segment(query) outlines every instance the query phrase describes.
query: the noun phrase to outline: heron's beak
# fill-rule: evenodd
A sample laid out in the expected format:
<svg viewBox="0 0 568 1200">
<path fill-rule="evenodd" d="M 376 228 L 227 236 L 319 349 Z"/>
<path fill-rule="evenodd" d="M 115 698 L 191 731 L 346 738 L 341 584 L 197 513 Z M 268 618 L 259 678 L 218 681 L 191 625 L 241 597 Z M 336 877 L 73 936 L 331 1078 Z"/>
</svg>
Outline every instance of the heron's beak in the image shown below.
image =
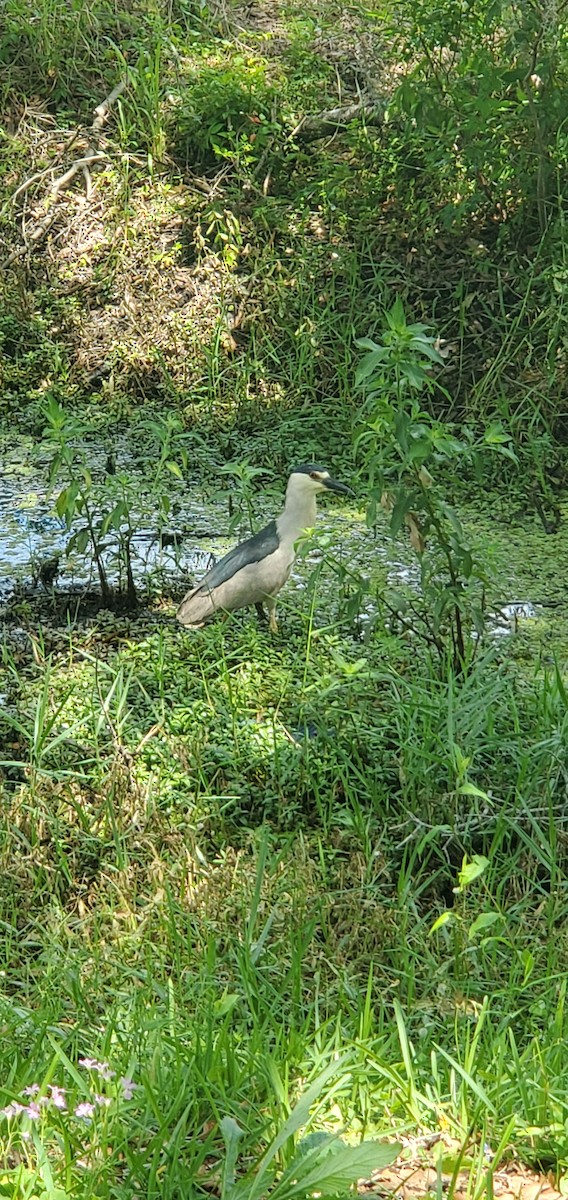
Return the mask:
<svg viewBox="0 0 568 1200">
<path fill-rule="evenodd" d="M 329 477 L 321 477 L 321 483 L 328 489 L 341 494 L 354 494 L 351 488 L 344 484 Z"/>
</svg>

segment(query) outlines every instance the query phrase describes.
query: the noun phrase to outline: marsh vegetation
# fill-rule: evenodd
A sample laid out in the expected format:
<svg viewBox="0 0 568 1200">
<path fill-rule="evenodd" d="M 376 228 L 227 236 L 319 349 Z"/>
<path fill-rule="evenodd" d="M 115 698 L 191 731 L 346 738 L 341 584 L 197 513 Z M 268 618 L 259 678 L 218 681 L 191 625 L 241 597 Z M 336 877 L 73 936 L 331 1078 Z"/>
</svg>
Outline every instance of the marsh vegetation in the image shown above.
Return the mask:
<svg viewBox="0 0 568 1200">
<path fill-rule="evenodd" d="M 562 5 L 493 3 L 354 6 L 220 3 L 8 0 L 0 33 L 1 442 L 0 885 L 0 1195 L 20 1199 L 218 1197 L 227 1200 L 342 1196 L 395 1158 L 433 1167 L 434 1194 L 498 1195 L 510 1163 L 565 1195 L 568 1173 L 565 989 L 568 927 L 565 218 L 568 52 Z M 304 461 L 324 462 L 356 492 L 351 501 L 321 513 L 281 597 L 278 637 L 245 612 L 191 634 L 174 624 L 175 603 L 211 560 L 279 511 L 289 468 Z"/>
</svg>

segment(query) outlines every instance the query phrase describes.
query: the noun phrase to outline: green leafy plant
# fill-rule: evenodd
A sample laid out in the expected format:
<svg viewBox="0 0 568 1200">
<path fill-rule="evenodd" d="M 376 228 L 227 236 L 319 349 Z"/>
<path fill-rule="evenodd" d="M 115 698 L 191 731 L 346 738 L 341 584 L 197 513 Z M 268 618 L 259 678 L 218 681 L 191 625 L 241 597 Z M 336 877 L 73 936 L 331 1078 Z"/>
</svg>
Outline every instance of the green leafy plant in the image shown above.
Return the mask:
<svg viewBox="0 0 568 1200">
<path fill-rule="evenodd" d="M 257 162 L 267 145 L 268 140 L 277 127 L 271 114 L 276 95 L 274 85 L 269 79 L 265 62 L 260 58 L 256 60 L 236 53 L 229 64 L 219 56 L 214 64 L 202 62 L 192 74 L 189 87 L 185 89 L 175 116 L 175 140 L 177 152 L 188 159 L 209 160 L 225 160 L 246 169 Z"/>
<path fill-rule="evenodd" d="M 247 460 L 235 460 L 225 464 L 219 468 L 219 473 L 228 476 L 233 483 L 229 494 L 228 501 L 230 522 L 229 529 L 231 533 L 237 528 L 246 529 L 249 533 L 253 533 L 257 524 L 253 504 L 255 479 L 266 474 L 264 469 L 252 466 Z M 226 497 L 225 489 L 220 495 Z"/>
<path fill-rule="evenodd" d="M 150 21 L 147 33 L 147 42 L 139 51 L 137 62 L 131 67 L 118 46 L 114 45 L 113 49 L 123 74 L 129 81 L 130 91 L 118 106 L 118 123 L 123 145 L 146 146 L 149 172 L 153 174 L 156 167 L 163 163 L 167 143 L 164 115 L 165 102 L 162 58 L 164 47 L 163 31 L 157 18 L 155 24 Z"/>
<path fill-rule="evenodd" d="M 12 1151 L 8 1161 L 19 1159 L 18 1164 L 0 1177 L 0 1196 L 40 1195 L 41 1200 L 67 1200 L 71 1193 L 73 1169 L 80 1149 L 83 1171 L 93 1168 L 98 1158 L 108 1154 L 109 1128 L 114 1120 L 120 1120 L 134 1095 L 137 1085 L 128 1076 L 118 1079 L 109 1064 L 90 1057 L 79 1060 L 78 1066 L 69 1059 L 62 1048 L 51 1039 L 55 1052 L 42 1080 L 29 1084 L 0 1111 L 0 1129 L 3 1143 L 9 1145 Z M 58 1082 L 63 1067 L 65 1086 Z"/>
<path fill-rule="evenodd" d="M 469 7 L 466 15 L 449 1 L 433 7 L 429 0 L 422 0 L 410 10 L 396 6 L 398 42 L 403 55 L 414 60 L 395 95 L 392 112 L 413 120 L 407 136 L 413 142 L 415 163 L 421 160 L 426 186 L 438 187 L 438 199 L 446 225 L 463 222 L 474 213 L 485 212 L 494 220 L 546 231 L 557 202 L 555 174 L 559 166 L 558 120 L 563 109 L 562 94 L 566 79 L 566 30 L 550 3 L 518 6 L 484 0 Z"/>
<path fill-rule="evenodd" d="M 507 436 L 495 422 L 477 440 L 467 429 L 458 437 L 453 426 L 435 419 L 424 401 L 443 386 L 432 376 L 432 368 L 444 366 L 436 341 L 425 324 L 408 322 L 400 298 L 385 314 L 385 328 L 380 342 L 365 337 L 355 343 L 364 353 L 356 375 L 356 383 L 366 394 L 362 409 L 364 424 L 355 439 L 356 450 L 362 454 L 371 484 L 367 515 L 368 524 L 375 525 L 379 506 L 388 513 L 390 534 L 395 538 L 405 526 L 420 565 L 421 588 L 426 610 L 425 637 L 444 661 L 450 648 L 453 668 L 464 672 L 475 655 L 485 624 L 484 588 L 487 578 L 485 561 L 475 552 L 455 508 L 447 498 L 449 479 L 487 449 L 514 457 Z M 404 619 L 405 601 L 399 608 Z"/>
<path fill-rule="evenodd" d="M 339 1136 L 324 1131 L 314 1132 L 301 1139 L 291 1154 L 284 1153 L 300 1129 L 309 1123 L 311 1106 L 329 1097 L 330 1088 L 325 1089 L 332 1076 L 341 1072 L 346 1060 L 332 1063 L 322 1071 L 296 1103 L 287 1119 L 278 1131 L 260 1158 L 238 1179 L 236 1173 L 239 1145 L 243 1132 L 232 1117 L 224 1117 L 220 1125 L 226 1147 L 221 1192 L 222 1200 L 257 1200 L 264 1195 L 281 1200 L 302 1200 L 316 1193 L 325 1197 L 345 1195 L 359 1178 L 368 1177 L 372 1172 L 393 1162 L 401 1150 L 400 1144 L 369 1140 L 354 1146 L 346 1145 Z M 285 1158 L 284 1171 L 278 1166 L 284 1154 Z"/>
<path fill-rule="evenodd" d="M 51 664 L 48 660 L 42 673 L 42 683 L 33 704 L 25 714 L 7 709 L 3 712 L 0 729 L 3 746 L 0 768 L 24 769 L 30 789 L 35 790 L 41 777 L 62 777 L 67 773 L 61 764 L 65 749 L 71 741 L 75 732 L 75 723 L 70 715 L 74 690 L 72 686 L 55 701 L 53 697 Z M 7 757 L 6 748 L 11 742 L 17 747 L 18 757 Z M 43 649 L 40 643 L 34 647 L 38 658 L 42 657 Z"/>
<path fill-rule="evenodd" d="M 117 471 L 113 453 L 109 453 L 104 471 L 95 473 L 90 462 L 90 447 L 96 431 L 93 422 L 68 414 L 54 398 L 50 396 L 45 409 L 46 427 L 41 453 L 48 449 L 52 454 L 49 475 L 51 489 L 64 482 L 55 499 L 55 509 L 70 534 L 65 553 L 83 555 L 90 549 L 97 572 L 103 605 L 112 606 L 115 592 L 109 580 L 109 560 L 117 561 L 119 570 L 118 597 L 124 597 L 129 607 L 137 604 L 137 593 L 133 570 L 134 542 L 139 518 L 145 503 L 153 519 L 164 520 L 171 509 L 167 483 L 170 477 L 183 478 L 182 467 L 187 466 L 187 453 L 182 442 L 182 422 L 173 413 L 161 421 L 147 419 L 140 424 L 152 437 L 157 454 L 152 463 L 152 482 L 145 489 L 128 471 Z"/>
<path fill-rule="evenodd" d="M 459 872 L 457 885 L 453 889 L 456 896 L 464 898 L 472 883 L 483 875 L 491 863 L 487 857 L 475 854 L 470 858 L 464 854 L 461 868 Z M 467 929 L 468 940 L 475 940 L 479 935 L 483 934 L 501 921 L 501 913 L 495 909 L 479 912 Z M 436 920 L 431 927 L 430 934 L 435 932 L 451 922 L 463 922 L 465 918 L 463 914 L 454 909 L 444 911 Z"/>
<path fill-rule="evenodd" d="M 195 243 L 200 250 L 206 250 L 211 246 L 222 256 L 227 267 L 232 268 L 236 265 L 242 245 L 243 239 L 238 216 L 228 208 L 221 209 L 218 205 L 205 212 L 203 220 L 197 223 L 195 234 Z"/>
<path fill-rule="evenodd" d="M 48 480 L 52 488 L 63 475 L 67 482 L 55 498 L 56 514 L 65 521 L 66 528 L 70 532 L 76 516 L 84 521 L 67 542 L 67 554 L 74 550 L 82 555 L 90 544 L 98 574 L 103 605 L 111 604 L 112 592 L 104 557 L 105 536 L 111 528 L 116 532 L 120 531 L 124 514 L 123 505 L 114 505 L 101 512 L 98 505 L 98 492 L 88 460 L 84 439 L 93 430 L 86 422 L 67 413 L 54 397 L 50 397 L 44 410 L 47 423 L 44 433 L 45 444 L 53 451 Z M 130 569 L 129 541 L 128 537 L 123 544 Z"/>
</svg>

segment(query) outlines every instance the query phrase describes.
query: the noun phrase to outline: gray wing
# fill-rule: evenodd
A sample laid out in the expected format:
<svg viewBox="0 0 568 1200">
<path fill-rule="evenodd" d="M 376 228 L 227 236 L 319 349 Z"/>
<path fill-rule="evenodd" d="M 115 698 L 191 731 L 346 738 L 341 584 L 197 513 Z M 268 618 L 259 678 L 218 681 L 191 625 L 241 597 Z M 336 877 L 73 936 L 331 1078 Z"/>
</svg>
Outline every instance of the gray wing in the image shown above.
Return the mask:
<svg viewBox="0 0 568 1200">
<path fill-rule="evenodd" d="M 220 586 L 235 575 L 240 570 L 248 565 L 259 561 L 278 550 L 279 542 L 276 521 L 273 520 L 265 527 L 253 536 L 233 548 L 210 569 L 194 590 L 194 594 L 204 591 L 211 591 Z"/>
</svg>

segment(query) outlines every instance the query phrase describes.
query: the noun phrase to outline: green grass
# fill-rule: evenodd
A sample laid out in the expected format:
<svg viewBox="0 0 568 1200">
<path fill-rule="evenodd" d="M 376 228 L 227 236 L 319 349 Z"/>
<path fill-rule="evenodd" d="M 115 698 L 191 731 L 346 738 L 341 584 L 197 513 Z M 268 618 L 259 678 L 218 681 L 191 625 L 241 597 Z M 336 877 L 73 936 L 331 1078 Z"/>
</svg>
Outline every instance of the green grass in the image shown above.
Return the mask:
<svg viewBox="0 0 568 1200">
<path fill-rule="evenodd" d="M 361 1139 L 442 1133 L 437 1182 L 466 1168 L 473 1200 L 492 1193 L 493 1174 L 509 1156 L 568 1178 L 565 985 L 568 957 L 565 646 L 557 628 L 482 651 L 463 679 L 381 618 L 357 641 L 346 612 L 357 584 L 343 558 L 335 563 L 333 603 L 325 598 L 325 570 L 282 604 L 284 634 L 274 641 L 247 616 L 188 636 L 160 613 L 150 622 L 94 620 L 39 630 L 28 600 L 17 610 L 30 641 L 3 640 L 0 673 L 0 1107 L 24 1102 L 29 1112 L 0 1116 L 0 1196 L 36 1200 L 220 1196 L 224 1200 L 342 1195 L 384 1155 Z M 444 79 L 446 106 L 431 106 L 424 38 L 431 26 L 428 4 L 418 7 L 414 32 L 400 31 L 395 5 L 377 16 L 321 4 L 313 15 L 283 4 L 247 30 L 241 8 L 127 3 L 8 0 L 0 40 L 2 260 L 19 251 L 1 280 L 2 412 L 10 444 L 17 427 L 45 454 L 45 399 L 57 399 L 84 430 L 66 437 L 92 491 L 90 446 L 127 428 L 146 464 L 159 458 L 151 514 L 174 492 L 165 457 L 210 480 L 223 462 L 241 485 L 241 514 L 250 515 L 252 468 L 276 482 L 295 461 L 326 458 L 356 475 L 353 434 L 362 418 L 353 339 L 379 333 L 394 299 L 446 341 L 444 415 L 478 430 L 496 419 L 507 429 L 519 461 L 446 483 L 460 497 L 498 484 L 500 512 L 513 502 L 545 521 L 565 477 L 564 136 L 555 111 L 566 54 L 562 43 L 535 119 L 544 139 L 535 155 L 521 57 L 534 35 L 546 58 L 554 30 L 532 31 L 501 58 L 522 67 L 517 84 L 478 68 L 491 41 L 464 25 L 465 58 Z M 379 61 L 394 101 L 384 128 L 361 123 L 312 143 L 291 135 L 303 115 L 356 99 L 376 78 Z M 50 236 L 32 242 L 34 226 L 55 203 L 51 183 L 71 165 L 98 105 L 122 77 L 128 81 L 105 129 L 105 160 L 88 199 L 82 174 L 60 193 Z M 507 600 L 512 576 L 562 602 L 562 534 L 545 535 L 522 529 L 527 575 L 499 566 Z M 486 78 L 493 123 L 481 125 L 471 79 Z M 302 1135 L 342 1132 L 356 1157 Z M 535 164 L 550 167 L 546 203 L 534 204 Z M 492 537 L 487 524 L 474 544 L 487 558 Z M 167 410 L 179 419 L 169 426 L 143 422 Z M 435 17 L 451 30 L 455 5 Z M 243 306 L 232 345 L 227 324 Z M 505 187 L 506 218 L 494 205 Z M 498 144 L 492 171 L 483 158 Z M 479 185 L 485 170 L 496 196 Z"/>
<path fill-rule="evenodd" d="M 372 14 L 340 13 L 328 4 L 311 17 L 290 5 L 279 8 L 257 27 L 242 30 L 229 5 L 225 17 L 182 0 L 168 8 L 94 0 L 63 9 L 51 0 L 42 0 L 32 18 L 17 0 L 10 0 L 0 44 L 0 94 L 4 100 L 7 174 L 1 187 L 0 230 L 6 251 L 22 250 L 22 214 L 29 240 L 37 214 L 51 209 L 51 181 L 73 162 L 75 148 L 65 149 L 73 130 L 88 130 L 94 109 L 123 77 L 128 82 L 105 129 L 105 163 L 93 172 L 93 198 L 85 206 L 82 176 L 60 195 L 48 270 L 43 239 L 15 265 L 2 284 L 3 411 L 32 422 L 48 387 L 62 400 L 78 403 L 100 391 L 105 412 L 123 417 L 148 401 L 180 408 L 188 422 L 210 428 L 273 428 L 273 420 L 316 413 L 321 423 L 334 408 L 353 421 L 353 340 L 380 328 L 383 310 L 400 294 L 413 318 L 428 321 L 450 347 L 445 369 L 451 412 L 477 425 L 497 414 L 507 425 L 526 464 L 527 490 L 547 491 L 546 464 L 557 436 L 563 436 L 564 208 L 560 167 L 547 229 L 525 246 L 513 219 L 496 225 L 494 208 L 467 177 L 463 162 L 438 150 L 447 133 L 415 129 L 420 84 L 414 79 L 410 114 L 399 95 L 386 128 L 355 126 L 339 136 L 307 145 L 290 137 L 302 115 L 356 98 L 379 56 L 387 65 L 400 47 L 382 44 L 401 32 L 396 7 L 384 13 L 384 28 Z M 227 323 L 242 304 L 235 349 L 228 341 Z M 353 50 L 361 43 L 361 61 L 353 83 Z M 449 196 L 464 192 L 449 220 Z M 14 192 L 27 179 L 29 186 L 13 203 Z M 563 163 L 561 135 L 553 151 Z M 386 95 L 395 87 L 387 69 Z"/>
<path fill-rule="evenodd" d="M 232 1117 L 241 1128 L 238 1174 L 253 1181 L 264 1147 L 284 1124 L 302 1088 L 330 1067 L 313 1112 L 315 1124 L 349 1137 L 448 1129 L 468 1160 L 477 1142 L 565 1171 L 565 1073 L 566 869 L 563 787 L 567 713 L 564 685 L 553 669 L 529 679 L 510 664 L 480 661 L 467 680 L 435 680 L 424 661 L 422 674 L 393 638 L 366 648 L 364 669 L 347 671 L 362 655 L 337 632 L 306 635 L 300 624 L 275 644 L 250 621 L 237 620 L 192 636 L 166 628 L 104 655 L 72 633 L 67 648 L 21 672 L 5 651 L 6 680 L 19 717 L 4 719 L 5 757 L 1 840 L 3 948 L 2 978 L 3 1104 L 10 1104 L 29 1084 L 64 1086 L 71 1108 L 100 1090 L 112 1100 L 89 1120 L 47 1107 L 24 1144 L 25 1118 L 11 1118 L 4 1185 L 19 1197 L 48 1171 L 68 1196 L 198 1195 L 223 1162 L 222 1118 Z M 480 878 L 456 892 L 462 860 L 488 858 Z M 86 1056 L 108 1063 L 116 1075 L 106 1082 L 77 1063 Z M 491 1171 L 480 1150 L 471 1174 L 480 1190 Z M 286 1138 L 274 1162 L 283 1170 L 292 1150 Z M 137 1083 L 131 1099 L 122 1099 L 121 1076 Z M 448 909 L 453 918 L 432 933 L 432 925 Z"/>
</svg>

